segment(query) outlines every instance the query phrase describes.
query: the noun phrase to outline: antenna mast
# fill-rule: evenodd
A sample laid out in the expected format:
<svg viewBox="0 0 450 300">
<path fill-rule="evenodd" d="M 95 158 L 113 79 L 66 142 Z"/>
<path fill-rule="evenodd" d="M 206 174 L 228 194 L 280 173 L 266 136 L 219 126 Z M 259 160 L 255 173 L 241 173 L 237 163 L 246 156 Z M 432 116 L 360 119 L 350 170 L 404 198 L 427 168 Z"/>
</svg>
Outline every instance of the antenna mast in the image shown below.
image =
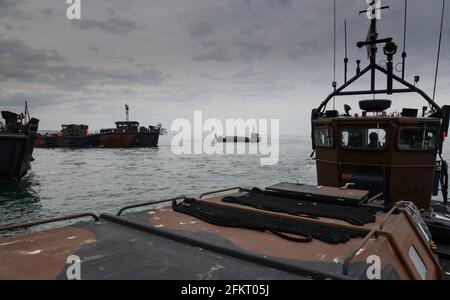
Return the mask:
<svg viewBox="0 0 450 300">
<path fill-rule="evenodd" d="M 345 45 L 345 50 L 344 67 L 344 83 L 347 83 L 347 79 L 348 63 L 349 59 L 348 58 L 348 54 L 347 37 L 347 21 L 345 18 L 344 23 L 344 27 Z"/>
<path fill-rule="evenodd" d="M 402 63 L 402 78 L 404 81 L 405 75 L 405 66 L 407 54 L 406 51 L 406 44 L 407 26 L 407 14 L 408 4 L 407 0 L 405 0 L 404 9 L 404 37 L 403 44 Z"/>
<path fill-rule="evenodd" d="M 443 0 L 442 7 L 442 12 L 440 30 L 439 41 L 438 46 L 438 50 L 436 66 L 435 79 L 434 83 L 433 96 L 432 100 L 435 102 L 436 89 L 437 85 L 438 73 L 439 69 L 440 55 L 442 39 L 443 29 L 443 23 L 444 19 L 445 7 L 446 0 Z"/>
<path fill-rule="evenodd" d="M 365 13 L 370 20 L 370 24 L 369 31 L 365 40 L 356 43 L 358 48 L 367 48 L 369 64 L 361 71 L 359 59 L 357 62 L 357 74 L 341 86 L 337 87 L 334 92 L 327 96 L 323 102 L 313 112 L 312 119 L 317 118 L 324 114 L 328 103 L 337 96 L 371 95 L 382 94 L 392 95 L 402 93 L 419 93 L 438 115 L 443 116 L 444 110 L 438 105 L 422 90 L 398 76 L 393 74 L 394 68 L 393 64 L 395 55 L 397 51 L 397 46 L 391 37 L 378 39 L 377 24 L 377 17 L 380 18 L 380 11 L 384 9 L 389 9 L 389 6 L 381 6 L 378 0 L 371 0 L 369 8 L 360 12 L 360 14 Z M 346 91 L 344 90 L 365 75 L 366 73 L 370 73 L 371 77 L 371 84 L 370 89 L 364 90 L 358 90 Z M 385 75 L 387 80 L 387 89 L 376 89 L 375 76 L 376 71 Z M 382 67 L 376 62 L 377 48 L 379 44 L 384 44 L 383 48 L 383 52 L 387 59 L 386 67 Z M 405 88 L 394 88 L 393 83 L 395 82 L 400 84 Z"/>
<path fill-rule="evenodd" d="M 336 0 L 334 0 L 334 59 L 333 61 L 334 65 L 334 69 L 333 82 L 332 84 L 334 92 L 336 92 L 337 85 L 336 78 L 336 26 Z M 335 96 L 333 99 L 333 110 L 335 110 Z"/>
<path fill-rule="evenodd" d="M 126 121 L 129 122 L 129 105 L 127 104 L 125 105 L 126 113 Z"/>
</svg>

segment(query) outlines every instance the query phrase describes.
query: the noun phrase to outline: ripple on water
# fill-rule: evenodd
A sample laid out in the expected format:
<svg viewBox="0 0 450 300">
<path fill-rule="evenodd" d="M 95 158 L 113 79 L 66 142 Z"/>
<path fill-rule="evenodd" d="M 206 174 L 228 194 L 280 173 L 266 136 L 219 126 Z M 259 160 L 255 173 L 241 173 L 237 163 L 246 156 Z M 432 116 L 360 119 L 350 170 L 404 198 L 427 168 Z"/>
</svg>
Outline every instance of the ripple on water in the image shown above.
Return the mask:
<svg viewBox="0 0 450 300">
<path fill-rule="evenodd" d="M 274 166 L 260 166 L 260 156 L 226 155 L 190 155 L 176 156 L 171 152 L 170 137 L 165 136 L 161 138 L 161 145 L 156 149 L 88 149 L 78 150 L 56 149 L 36 149 L 32 169 L 27 177 L 21 183 L 0 183 L 0 225 L 25 222 L 59 215 L 90 211 L 98 213 L 105 212 L 117 212 L 122 206 L 153 200 L 168 198 L 182 194 L 196 196 L 207 191 L 235 186 L 254 187 L 264 187 L 282 181 L 288 181 L 315 184 L 316 170 L 314 161 L 308 157 L 311 155 L 310 138 L 282 138 L 280 144 L 280 162 Z"/>
</svg>

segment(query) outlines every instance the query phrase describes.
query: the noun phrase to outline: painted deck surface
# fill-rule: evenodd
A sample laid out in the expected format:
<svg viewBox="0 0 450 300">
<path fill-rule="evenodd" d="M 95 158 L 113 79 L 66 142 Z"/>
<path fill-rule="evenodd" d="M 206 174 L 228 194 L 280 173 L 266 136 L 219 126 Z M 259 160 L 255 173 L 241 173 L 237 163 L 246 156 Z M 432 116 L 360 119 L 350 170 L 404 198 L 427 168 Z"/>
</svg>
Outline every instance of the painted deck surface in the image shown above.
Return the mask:
<svg viewBox="0 0 450 300">
<path fill-rule="evenodd" d="M 363 238 L 355 238 L 344 244 L 334 245 L 315 240 L 309 243 L 299 243 L 287 240 L 268 232 L 212 225 L 191 216 L 173 211 L 171 206 L 164 207 L 126 214 L 121 217 L 108 214 L 101 215 L 99 222 L 85 221 L 66 227 L 0 239 L 0 279 L 67 279 L 68 256 L 77 255 L 81 261 L 81 279 L 217 279 L 222 280 L 243 279 L 364 279 L 368 267 L 366 261 L 367 256 L 373 253 L 383 255 L 382 276 L 388 279 L 410 278 L 418 275 L 411 272 L 411 265 L 402 265 L 402 252 L 395 248 L 413 240 L 417 246 L 422 242 L 419 235 L 401 234 L 409 231 L 405 214 L 393 215 L 380 214 L 375 223 L 365 225 L 357 228 L 374 231 L 382 222 L 384 226 L 376 238 L 370 239 L 351 260 L 348 275 L 343 275 L 343 267 L 346 258 L 361 245 Z M 442 272 L 432 257 L 425 256 L 423 250 L 419 248 L 429 269 L 428 279 L 435 279 L 442 276 Z M 326 222 L 334 226 L 355 227 L 343 221 L 321 218 L 313 222 Z M 221 197 L 205 200 L 216 204 L 221 203 Z M 288 216 L 292 218 L 304 219 L 304 217 Z M 232 204 L 220 204 L 222 205 L 237 206 Z"/>
</svg>

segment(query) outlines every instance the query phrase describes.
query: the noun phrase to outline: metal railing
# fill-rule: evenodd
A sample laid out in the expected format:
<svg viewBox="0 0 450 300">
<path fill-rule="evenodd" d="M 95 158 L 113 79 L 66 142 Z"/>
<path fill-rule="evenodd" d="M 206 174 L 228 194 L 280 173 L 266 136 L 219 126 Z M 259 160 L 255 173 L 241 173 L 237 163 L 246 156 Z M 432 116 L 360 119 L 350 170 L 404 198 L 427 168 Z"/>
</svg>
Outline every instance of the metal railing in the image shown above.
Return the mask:
<svg viewBox="0 0 450 300">
<path fill-rule="evenodd" d="M 229 188 L 225 189 L 217 190 L 210 192 L 205 193 L 201 195 L 200 195 L 199 199 L 202 199 L 206 197 L 207 196 L 209 196 L 221 193 L 235 190 L 242 191 L 249 191 L 246 189 L 244 189 L 240 187 L 232 187 L 234 188 Z"/>
<path fill-rule="evenodd" d="M 64 216 L 60 217 L 37 221 L 29 222 L 15 225 L 11 225 L 5 226 L 0 228 L 0 232 L 18 230 L 16 229 L 33 227 L 35 226 L 64 221 L 87 217 L 92 217 L 97 222 L 99 221 L 99 217 L 96 214 L 92 213 L 80 213 L 82 214 L 77 214 Z"/>
<path fill-rule="evenodd" d="M 349 271 L 350 265 L 350 264 L 353 259 L 357 254 L 366 244 L 373 236 L 376 236 L 377 232 L 377 230 L 372 230 L 363 240 L 360 245 L 352 250 L 349 255 L 348 254 L 344 261 L 343 266 L 342 274 L 347 276 Z"/>
<path fill-rule="evenodd" d="M 154 201 L 138 204 L 126 206 L 122 208 L 117 212 L 116 216 L 121 216 L 123 213 L 124 212 L 131 209 L 138 208 L 155 205 L 159 204 L 163 204 L 169 202 L 171 202 L 179 200 L 184 200 L 188 199 L 185 195 L 174 198 L 172 198 L 158 201 Z"/>
</svg>

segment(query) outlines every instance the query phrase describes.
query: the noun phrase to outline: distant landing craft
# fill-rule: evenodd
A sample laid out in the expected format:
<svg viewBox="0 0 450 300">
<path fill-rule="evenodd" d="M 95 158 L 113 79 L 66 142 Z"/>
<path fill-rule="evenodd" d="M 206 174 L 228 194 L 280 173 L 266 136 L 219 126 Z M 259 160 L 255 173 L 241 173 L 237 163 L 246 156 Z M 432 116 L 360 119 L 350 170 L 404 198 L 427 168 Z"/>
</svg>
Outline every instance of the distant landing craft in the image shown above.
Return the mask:
<svg viewBox="0 0 450 300">
<path fill-rule="evenodd" d="M 215 135 L 215 138 L 217 142 L 230 143 L 259 143 L 260 141 L 260 137 L 258 133 L 252 133 L 250 137 L 244 137 L 232 136 L 228 136 L 224 137 Z"/>
<path fill-rule="evenodd" d="M 126 121 L 120 121 L 116 122 L 116 128 L 103 129 L 97 134 L 90 134 L 88 125 L 80 125 L 74 124 L 66 125 L 62 125 L 62 131 L 51 134 L 39 134 L 36 140 L 36 148 L 86 148 L 93 147 L 116 148 L 151 147 L 157 147 L 159 139 L 160 131 L 161 127 L 157 126 L 139 127 L 139 122 L 133 121 L 129 121 L 129 106 L 126 104 Z"/>
<path fill-rule="evenodd" d="M 2 111 L 1 114 L 6 123 L 3 126 L 0 122 L 0 180 L 19 180 L 26 175 L 30 167 L 30 163 L 34 160 L 32 156 L 33 152 L 35 139 L 37 133 L 39 120 L 34 118 L 30 118 L 27 104 L 25 104 L 25 113 L 19 114 L 7 111 Z"/>
</svg>

